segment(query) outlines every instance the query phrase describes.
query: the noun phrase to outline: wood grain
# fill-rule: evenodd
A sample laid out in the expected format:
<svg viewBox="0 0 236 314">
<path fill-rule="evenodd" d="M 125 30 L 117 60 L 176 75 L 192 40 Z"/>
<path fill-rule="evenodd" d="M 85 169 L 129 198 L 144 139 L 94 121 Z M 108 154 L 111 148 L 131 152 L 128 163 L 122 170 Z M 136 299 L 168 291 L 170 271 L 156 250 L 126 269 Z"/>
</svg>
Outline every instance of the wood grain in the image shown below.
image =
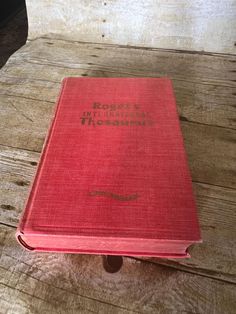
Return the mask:
<svg viewBox="0 0 236 314">
<path fill-rule="evenodd" d="M 0 110 L 1 114 L 0 135 L 0 241 L 1 245 L 0 270 L 0 303 L 3 313 L 78 313 L 96 312 L 107 313 L 234 313 L 236 294 L 235 288 L 236 278 L 235 256 L 236 192 L 235 150 L 236 136 L 236 97 L 235 56 L 211 54 L 199 54 L 157 49 L 146 49 L 116 45 L 81 43 L 47 37 L 32 41 L 10 58 L 7 64 L 0 73 Z M 203 239 L 203 244 L 191 247 L 191 259 L 181 260 L 124 258 L 124 265 L 118 274 L 109 274 L 104 271 L 100 256 L 89 256 L 65 254 L 44 254 L 30 253 L 23 251 L 14 239 L 14 233 L 32 182 L 50 121 L 62 78 L 66 76 L 99 76 L 103 77 L 134 76 L 148 76 L 152 77 L 167 75 L 173 79 L 186 150 L 193 180 Z"/>
<path fill-rule="evenodd" d="M 54 103 L 58 94 L 61 80 L 66 76 L 81 76 L 86 75 L 98 77 L 139 77 L 162 76 L 160 72 L 150 75 L 147 71 L 139 74 L 131 74 L 131 69 L 128 74 L 119 70 L 111 72 L 106 69 L 96 69 L 96 66 L 88 70 L 80 69 L 74 70 L 56 66 L 41 65 L 35 64 L 33 66 L 28 64 L 23 68 L 18 69 L 18 65 L 14 63 L 7 67 L 8 72 L 1 77 L 0 84 L 0 94 L 3 95 L 17 96 L 26 99 L 52 102 Z M 219 126 L 236 129 L 236 108 L 235 104 L 236 96 L 236 87 L 230 86 L 221 86 L 209 84 L 204 84 L 188 81 L 179 80 L 167 74 L 173 81 L 179 113 L 182 120 L 210 125 Z M 53 74 L 54 66 L 57 70 L 57 75 Z"/>
<path fill-rule="evenodd" d="M 182 130 L 193 180 L 205 183 L 235 188 L 236 186 L 236 179 L 234 166 L 235 164 L 235 153 L 236 131 L 231 129 L 223 128 L 188 122 L 189 121 L 181 121 Z M 32 90 L 32 83 L 28 80 L 24 84 L 23 90 L 27 86 L 27 93 L 30 89 L 30 95 L 31 99 L 22 99 L 21 97 L 1 96 L 2 100 L 0 104 L 0 109 L 3 113 L 2 118 L 0 138 L 0 144 L 39 152 L 41 151 L 44 140 L 52 115 L 54 104 L 46 102 L 47 94 L 58 93 L 59 83 L 57 87 L 45 88 L 45 84 L 40 90 L 41 83 L 35 83 L 34 90 L 34 96 Z M 43 101 L 36 101 L 32 98 L 39 94 L 39 89 L 42 94 Z M 12 88 L 22 91 L 20 85 L 13 85 Z M 26 112 L 25 109 L 29 103 L 28 108 Z M 224 159 L 224 163 L 220 162 Z"/>
<path fill-rule="evenodd" d="M 202 313 L 234 313 L 236 288 L 231 284 L 212 279 L 191 274 L 166 267 L 128 258 L 124 258 L 124 262 L 120 272 L 113 274 L 107 273 L 103 268 L 100 256 L 89 256 L 84 255 L 35 253 L 25 252 L 16 242 L 14 238 L 14 229 L 4 226 L 1 230 L 1 246 L 0 269 L 1 305 L 12 312 L 23 313 L 27 311 L 31 313 L 46 312 L 50 310 L 50 313 L 87 313 L 91 312 L 100 313 Z"/>
<path fill-rule="evenodd" d="M 1 207 L 0 216 L 0 222 L 5 223 L 11 225 L 15 227 L 17 224 L 25 202 L 28 194 L 29 188 L 34 176 L 39 158 L 39 153 L 24 150 L 14 149 L 9 147 L 5 147 L 0 145 L 0 170 L 0 209 Z"/>
<path fill-rule="evenodd" d="M 141 49 L 119 46 L 78 43 L 62 40 L 57 40 L 49 38 L 43 38 L 31 42 L 15 54 L 4 68 L 1 76 L 0 93 L 15 95 L 32 99 L 44 100 L 55 102 L 61 80 L 66 76 L 100 76 L 104 77 L 131 76 L 144 76 L 148 77 L 167 76 L 173 79 L 179 112 L 183 119 L 194 122 L 231 128 L 236 129 L 236 109 L 235 105 L 236 95 L 236 56 L 194 54 L 156 49 Z"/>
<path fill-rule="evenodd" d="M 194 1 L 186 0 L 179 1 L 151 0 L 129 0 L 89 1 L 84 0 L 76 1 L 71 0 L 63 1 L 41 0 L 40 2 L 36 0 L 26 0 L 29 25 L 29 39 L 40 37 L 49 32 L 63 36 L 75 40 L 94 42 L 143 46 L 151 47 L 183 49 L 205 51 L 235 53 L 235 48 L 234 44 L 236 35 L 236 4 L 234 0 L 221 1 L 203 0 Z"/>
<path fill-rule="evenodd" d="M 185 147 L 187 152 L 188 161 L 192 176 L 193 181 L 234 188 L 236 187 L 235 155 L 236 131 L 228 129 L 185 122 L 182 122 L 181 124 Z"/>
<path fill-rule="evenodd" d="M 0 144 L 32 150 L 40 152 L 42 147 L 44 137 L 51 118 L 51 113 L 60 88 L 60 82 L 64 76 L 86 74 L 81 72 L 81 67 L 90 67 L 99 76 L 127 76 L 125 69 L 129 71 L 129 76 L 136 75 L 148 76 L 152 70 L 151 76 L 167 74 L 173 78 L 184 137 L 193 179 L 200 182 L 228 187 L 235 187 L 234 162 L 236 114 L 235 99 L 236 83 L 234 79 L 235 74 L 228 69 L 235 65 L 235 58 L 231 56 L 205 55 L 171 52 L 165 52 L 158 50 L 140 49 L 90 44 L 72 43 L 67 41 L 45 38 L 33 41 L 11 58 L 3 70 L 0 80 L 0 92 L 3 100 L 1 105 L 4 116 L 0 138 Z M 191 64 L 195 64 L 196 71 L 191 71 Z M 100 55 L 93 54 L 96 49 Z M 173 66 L 173 57 L 176 61 Z M 132 58 L 127 57 L 132 53 Z M 28 111 L 24 111 L 27 105 Z M 11 124 L 14 128 L 8 128 Z M 224 164 L 220 161 L 224 159 Z"/>
<path fill-rule="evenodd" d="M 232 189 L 217 187 L 205 184 L 198 183 L 194 183 L 194 186 L 198 209 L 203 240 L 203 244 L 193 246 L 190 251 L 192 258 L 183 260 L 173 261 L 154 258 L 149 260 L 156 263 L 167 265 L 177 268 L 230 282 L 236 282 L 236 264 L 235 266 L 236 253 L 234 240 L 236 235 L 235 227 L 236 221 L 236 215 L 235 211 L 236 205 L 236 190 Z M 0 146 L 0 168 L 3 170 L 0 176 L 1 206 L 0 222 L 16 227 L 29 191 L 30 182 L 32 182 L 36 169 L 36 163 L 38 162 L 40 154 L 34 152 Z"/>
<path fill-rule="evenodd" d="M 193 184 L 199 215 L 201 231 L 203 239 L 203 243 L 200 245 L 190 247 L 191 260 L 179 260 L 177 261 L 152 258 L 147 260 L 160 264 L 166 265 L 189 272 L 197 273 L 214 278 L 236 283 L 236 266 L 235 262 L 236 258 L 236 244 L 235 246 L 236 231 L 235 227 L 236 221 L 236 215 L 235 211 L 236 205 L 236 190 L 198 183 Z"/>
<path fill-rule="evenodd" d="M 14 96 L 15 97 L 1 95 L 0 110 L 1 114 L 0 135 L 0 144 L 6 144 L 10 146 L 18 147 L 21 142 L 25 148 L 31 150 L 37 150 L 41 148 L 43 144 L 53 111 L 54 104 L 52 103 L 23 98 Z"/>
<path fill-rule="evenodd" d="M 20 60 L 34 64 L 67 67 L 71 70 L 75 71 L 81 68 L 92 69 L 95 65 L 99 69 L 100 66 L 110 72 L 122 72 L 127 75 L 132 74 L 138 74 L 146 72 L 155 76 L 157 72 L 161 75 L 167 74 L 173 77 L 185 80 L 191 79 L 195 82 L 228 86 L 235 86 L 234 80 L 236 76 L 234 72 L 235 68 L 235 55 L 220 54 L 208 53 L 170 49 L 149 48 L 132 46 L 91 43 L 75 41 L 71 41 L 65 38 L 47 35 L 47 36 L 30 41 L 15 54 L 11 56 L 10 62 Z M 52 76 L 57 77 L 56 71 Z"/>
</svg>

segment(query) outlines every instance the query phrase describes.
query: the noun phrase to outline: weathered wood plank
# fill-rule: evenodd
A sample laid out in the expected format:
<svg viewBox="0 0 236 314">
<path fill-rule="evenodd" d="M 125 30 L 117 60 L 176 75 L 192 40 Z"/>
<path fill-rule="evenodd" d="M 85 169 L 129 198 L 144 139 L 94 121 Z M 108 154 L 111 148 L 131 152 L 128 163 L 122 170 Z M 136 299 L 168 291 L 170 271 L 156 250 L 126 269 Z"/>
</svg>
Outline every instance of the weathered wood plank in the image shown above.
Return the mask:
<svg viewBox="0 0 236 314">
<path fill-rule="evenodd" d="M 236 132 L 233 130 L 205 125 L 200 125 L 186 122 L 182 122 L 181 125 L 186 150 L 193 181 L 234 188 L 236 187 L 236 175 L 235 164 L 236 158 L 235 153 L 236 145 Z"/>
<path fill-rule="evenodd" d="M 197 203 L 203 239 L 203 244 L 193 246 L 191 250 L 191 260 L 185 260 L 171 261 L 160 259 L 151 259 L 151 261 L 168 265 L 178 268 L 231 282 L 236 282 L 236 267 L 235 263 L 236 253 L 234 240 L 236 235 L 235 227 L 236 221 L 236 215 L 235 211 L 236 205 L 236 190 L 232 189 L 222 188 L 198 183 L 194 183 L 195 192 Z M 27 151 L 0 146 L 0 166 L 1 170 L 0 179 L 0 205 L 1 209 L 0 216 L 0 222 L 14 226 L 17 225 L 19 218 L 29 191 L 29 185 L 33 178 L 36 169 L 35 165 L 39 158 L 39 153 Z"/>
<path fill-rule="evenodd" d="M 29 186 L 33 179 L 36 169 L 37 164 L 39 159 L 39 153 L 32 152 L 9 148 L 8 147 L 0 146 L 0 171 L 0 214 L 0 222 L 16 226 L 28 195 Z"/>
<path fill-rule="evenodd" d="M 54 103 L 45 102 L 18 97 L 6 96 L 0 95 L 0 112 L 1 116 L 0 131 L 0 144 L 7 144 L 14 147 L 17 147 L 22 144 L 26 149 L 33 150 L 37 150 L 41 148 L 43 144 L 51 118 L 53 114 Z"/>
<path fill-rule="evenodd" d="M 235 105 L 236 95 L 236 87 L 228 86 L 220 86 L 212 84 L 205 84 L 198 82 L 187 81 L 173 78 L 173 82 L 176 96 L 177 103 L 181 117 L 189 121 L 218 126 L 221 126 L 236 129 L 236 109 Z M 113 71 L 106 69 L 96 69 L 96 66 L 93 66 L 75 69 L 44 65 L 40 64 L 34 64 L 26 63 L 23 68 L 21 64 L 10 63 L 7 68 L 1 81 L 0 93 L 13 95 L 13 90 L 17 91 L 15 95 L 28 98 L 35 98 L 39 100 L 46 99 L 40 94 L 35 93 L 35 84 L 31 81 L 36 81 L 40 86 L 40 90 L 44 82 L 49 91 L 45 91 L 49 101 L 53 102 L 56 98 L 56 94 L 50 94 L 51 87 L 57 86 L 56 83 L 60 84 L 63 77 L 68 76 L 79 76 L 112 77 L 124 77 L 128 76 L 137 77 L 145 76 L 147 77 L 160 76 L 163 74 L 157 71 L 156 75 L 147 71 L 141 73 L 121 72 L 121 70 Z M 29 86 L 29 89 L 23 89 L 17 85 L 16 77 L 19 78 Z"/>
<path fill-rule="evenodd" d="M 58 92 L 60 88 L 60 82 L 53 82 L 42 80 L 32 80 L 29 78 L 21 78 L 19 77 L 11 78 L 3 76 L 0 79 L 0 95 L 8 95 L 12 96 L 12 95 L 32 100 L 55 102 Z"/>
<path fill-rule="evenodd" d="M 93 311 L 121 313 L 135 311 L 145 313 L 186 312 L 205 313 L 232 312 L 235 292 L 228 283 L 236 283 L 235 254 L 235 209 L 236 205 L 235 146 L 236 141 L 235 88 L 235 57 L 186 54 L 177 52 L 131 48 L 107 45 L 73 43 L 45 38 L 33 41 L 13 56 L 1 72 L 0 83 L 0 110 L 2 117 L 0 128 L 0 223 L 15 227 L 28 194 L 29 186 L 32 181 L 60 86 L 60 80 L 65 76 L 153 76 L 168 75 L 173 77 L 184 138 L 195 189 L 204 244 L 194 246 L 191 250 L 192 259 L 179 261 L 159 259 L 153 259 L 139 263 L 126 258 L 124 265 L 142 265 L 141 270 L 136 268 L 131 278 L 125 273 L 133 271 L 129 268 L 124 270 L 122 281 L 109 281 L 113 278 L 99 270 L 99 277 L 93 278 L 94 271 L 92 267 L 99 263 L 100 257 L 51 254 L 22 254 L 21 248 L 15 243 L 12 232 L 4 244 L 4 262 L 1 267 L 12 265 L 12 268 L 2 271 L 4 296 L 1 302 L 8 309 L 12 302 L 12 312 L 37 312 L 44 308 L 56 313 L 60 308 L 63 314 L 70 303 L 73 312 L 86 312 Z M 70 279 L 81 266 L 85 273 L 79 275 L 76 282 L 70 283 Z M 125 282 L 134 279 L 140 289 L 136 290 Z M 23 271 L 14 265 L 25 265 L 29 259 L 29 270 Z M 48 271 L 54 274 L 45 283 L 43 273 Z M 175 282 L 173 292 L 163 299 Z M 78 264 L 75 268 L 71 267 L 70 258 Z M 125 294 L 132 289 L 130 298 Z M 56 287 L 50 287 L 55 280 Z M 147 287 L 144 293 L 140 287 Z M 47 264 L 48 259 L 52 261 L 51 265 Z M 19 301 L 13 303 L 15 296 Z M 169 267 L 160 267 L 160 263 Z M 63 264 L 64 259 L 70 263 Z M 26 281 L 26 289 L 22 284 Z M 211 299 L 216 300 L 213 305 Z M 33 303 L 34 307 L 28 307 Z"/>
<path fill-rule="evenodd" d="M 236 206 L 236 190 L 230 189 L 198 183 L 193 184 L 196 197 L 201 229 L 203 240 L 203 244 L 190 247 L 191 260 L 177 260 L 179 261 L 152 258 L 147 260 L 160 264 L 167 265 L 188 271 L 232 282 L 236 282 L 236 266 L 235 262 L 236 258 L 236 246 L 235 242 L 236 234 L 236 214 L 235 210 Z"/>
<path fill-rule="evenodd" d="M 113 71 L 111 76 L 127 75 L 118 69 L 128 70 L 132 73 L 142 68 L 142 76 L 147 70 L 158 71 L 159 66 L 162 72 L 167 71 L 173 76 L 179 109 L 181 117 L 187 151 L 194 180 L 207 183 L 231 187 L 235 187 L 234 166 L 234 148 L 235 134 L 233 130 L 214 128 L 194 123 L 208 124 L 227 127 L 232 129 L 236 127 L 236 109 L 234 101 L 236 93 L 234 93 L 236 83 L 233 78 L 234 72 L 229 72 L 229 65 L 234 65 L 235 57 L 182 54 L 157 50 L 148 50 L 100 45 L 75 43 L 47 38 L 33 41 L 12 57 L 2 72 L 0 80 L 1 108 L 4 118 L 0 140 L 1 144 L 40 151 L 42 146 L 44 136 L 50 119 L 49 115 L 58 94 L 60 86 L 59 82 L 66 75 L 78 75 L 81 66 L 92 67 L 99 77 L 107 74 L 107 69 Z M 31 104 L 26 114 L 23 100 Z M 5 128 L 10 123 L 17 126 L 14 132 L 12 128 Z M 100 55 L 91 53 L 95 49 L 104 52 Z M 188 71 L 193 64 L 195 71 Z M 91 59 L 97 59 L 96 63 L 90 63 Z M 173 56 L 177 64 L 173 65 Z M 132 51 L 132 58 L 128 57 Z M 185 72 L 187 80 L 183 78 Z M 12 116 L 14 110 L 17 115 Z M 43 64 L 38 64 L 39 60 Z M 231 75 L 228 80 L 227 75 Z M 224 164 L 220 161 L 224 159 Z"/>
<path fill-rule="evenodd" d="M 212 279 L 191 274 L 166 267 L 138 261 L 126 257 L 119 273 L 109 274 L 103 269 L 101 256 L 97 256 L 65 254 L 55 254 L 23 252 L 22 248 L 17 244 L 14 238 L 14 229 L 2 226 L 0 239 L 1 253 L 0 262 L 1 296 L 4 301 L 3 305 L 13 312 L 24 313 L 28 310 L 31 313 L 42 312 L 42 308 L 46 310 L 50 309 L 50 313 L 74 313 L 82 311 L 86 313 L 90 311 L 105 313 L 133 313 L 221 313 L 233 313 L 236 305 L 236 288 L 231 284 Z"/>
<path fill-rule="evenodd" d="M 122 0 L 96 1 L 89 2 L 84 0 L 77 1 L 67 0 L 67 2 L 61 1 L 41 0 L 40 2 L 36 0 L 26 0 L 29 25 L 29 37 L 34 38 L 39 37 L 49 32 L 60 34 L 74 40 L 78 40 L 94 42 L 102 42 L 154 47 L 168 48 L 235 53 L 235 49 L 234 45 L 235 39 L 236 20 L 235 16 L 236 4 L 234 0 L 220 1 L 206 1 L 202 0 L 194 1 L 186 0 L 178 1 L 152 0 L 126 1 Z"/>
<path fill-rule="evenodd" d="M 236 75 L 234 71 L 236 68 L 235 62 L 236 58 L 234 55 L 230 55 L 207 53 L 197 53 L 171 49 L 141 48 L 131 46 L 113 45 L 68 41 L 64 39 L 56 39 L 54 35 L 52 36 L 37 39 L 28 43 L 14 54 L 9 61 L 17 63 L 18 61 L 51 66 L 55 66 L 77 70 L 81 68 L 92 69 L 92 66 L 101 67 L 109 72 L 122 72 L 127 75 L 132 74 L 142 74 L 146 72 L 154 76 L 158 73 L 161 75 L 168 75 L 176 79 L 183 80 L 190 80 L 190 81 L 216 85 L 231 86 L 235 87 L 235 83 Z"/>
<path fill-rule="evenodd" d="M 106 303 L 102 296 L 102 288 L 100 288 L 100 295 L 96 296 L 93 295 L 94 289 L 91 284 L 86 284 L 86 280 L 89 276 L 89 272 L 85 275 L 82 271 L 87 271 L 85 263 L 82 258 L 78 260 L 69 259 L 64 256 L 62 258 L 56 255 L 46 256 L 34 254 L 30 256 L 20 251 L 18 247 L 15 247 L 14 238 L 14 231 L 6 230 L 2 229 L 1 233 L 0 282 L 0 291 L 1 313 L 99 313 L 137 313 L 139 312 L 131 309 L 127 310 L 123 304 L 119 305 L 114 305 L 108 302 L 113 301 L 111 296 Z M 90 275 L 92 275 L 94 263 L 91 263 L 91 268 Z M 92 289 L 90 294 L 86 291 L 89 287 Z M 10 240 L 11 247 L 4 241 Z"/>
<path fill-rule="evenodd" d="M 236 109 L 235 105 L 236 95 L 236 61 L 236 56 L 217 56 L 182 53 L 170 51 L 128 48 L 110 45 L 103 45 L 74 43 L 47 38 L 33 41 L 16 53 L 9 61 L 2 71 L 0 93 L 15 95 L 42 100 L 55 101 L 60 82 L 64 76 L 105 76 L 109 77 L 124 76 L 170 76 L 173 80 L 179 110 L 183 118 L 193 122 L 222 126 L 236 129 Z"/>
<path fill-rule="evenodd" d="M 230 87 L 223 87 L 208 85 L 203 85 L 196 83 L 174 80 L 173 82 L 179 113 L 181 118 L 187 121 L 236 129 L 236 109 L 235 102 L 236 88 Z M 44 71 L 41 71 L 41 78 L 34 78 L 34 73 L 39 73 L 37 66 L 34 66 L 23 78 L 19 73 L 17 78 L 6 75 L 2 76 L 0 83 L 0 96 L 5 95 L 20 97 L 32 100 L 55 102 L 57 96 L 59 91 L 61 80 L 66 76 L 73 76 L 74 74 L 67 69 L 62 69 L 55 71 L 57 74 L 61 72 L 61 76 L 57 78 L 59 81 L 52 81 L 44 79 L 51 74 L 43 65 Z M 110 73 L 105 70 L 94 70 L 89 71 L 89 76 L 104 77 L 126 77 L 126 74 L 117 72 Z M 76 77 L 84 74 L 85 70 L 76 70 Z M 134 75 L 137 76 L 150 76 L 146 73 L 145 75 Z M 26 66 L 24 70 L 28 69 Z M 43 75 L 45 71 L 47 74 Z M 12 69 L 16 69 L 14 66 Z"/>
<path fill-rule="evenodd" d="M 182 121 L 182 128 L 187 152 L 193 180 L 211 184 L 219 185 L 236 188 L 236 179 L 234 167 L 235 161 L 235 150 L 236 134 L 235 130 L 204 125 Z M 3 116 L 1 127 L 0 144 L 26 149 L 34 150 L 40 152 L 42 147 L 45 136 L 52 116 L 52 112 L 54 105 L 46 102 L 47 97 L 54 94 L 55 99 L 59 88 L 59 83 L 56 87 L 49 83 L 43 83 L 41 90 L 41 81 L 32 83 L 28 81 L 22 81 L 22 84 L 12 85 L 12 90 L 21 90 L 31 88 L 31 97 L 37 97 L 37 95 L 42 93 L 43 102 L 12 97 L 1 96 L 0 110 Z"/>
</svg>

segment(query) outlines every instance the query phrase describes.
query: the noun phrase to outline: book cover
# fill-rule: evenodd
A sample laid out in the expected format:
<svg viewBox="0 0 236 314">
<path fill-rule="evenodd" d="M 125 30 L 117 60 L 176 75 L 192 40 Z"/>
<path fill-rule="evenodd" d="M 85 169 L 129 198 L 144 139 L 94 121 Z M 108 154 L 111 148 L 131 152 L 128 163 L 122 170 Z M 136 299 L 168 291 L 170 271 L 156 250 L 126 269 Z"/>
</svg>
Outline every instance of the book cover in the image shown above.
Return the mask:
<svg viewBox="0 0 236 314">
<path fill-rule="evenodd" d="M 34 180 L 16 235 L 19 242 L 28 250 L 100 254 L 130 255 L 172 257 L 188 257 L 187 248 L 194 243 L 201 242 L 201 238 L 191 180 L 171 81 L 167 78 L 71 78 L 64 79 L 52 122 L 43 150 Z"/>
</svg>

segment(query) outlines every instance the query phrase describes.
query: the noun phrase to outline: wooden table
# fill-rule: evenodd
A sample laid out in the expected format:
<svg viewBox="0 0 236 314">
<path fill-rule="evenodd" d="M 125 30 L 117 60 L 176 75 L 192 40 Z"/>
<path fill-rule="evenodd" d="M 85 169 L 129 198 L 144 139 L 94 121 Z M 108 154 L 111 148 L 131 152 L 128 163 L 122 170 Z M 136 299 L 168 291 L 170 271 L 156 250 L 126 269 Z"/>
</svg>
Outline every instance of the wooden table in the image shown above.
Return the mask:
<svg viewBox="0 0 236 314">
<path fill-rule="evenodd" d="M 0 108 L 1 112 L 0 137 L 0 245 L 1 249 L 0 268 L 0 313 L 169 313 L 236 313 L 236 273 L 235 250 L 236 172 L 236 57 L 232 55 L 188 52 L 172 50 L 140 48 L 117 45 L 85 43 L 66 40 L 54 36 L 31 41 L 11 57 L 9 61 L 1 71 L 0 78 Z M 52 115 L 61 80 L 66 76 L 133 77 L 145 76 L 149 77 L 168 76 L 173 79 L 181 123 L 198 206 L 202 234 L 204 243 L 190 248 L 192 258 L 183 260 L 151 259 L 124 257 L 123 266 L 119 272 L 111 274 L 104 270 L 101 256 L 37 253 L 27 252 L 19 246 L 14 237 L 16 227 L 28 193 L 29 185 L 33 178 L 44 140 Z"/>
</svg>

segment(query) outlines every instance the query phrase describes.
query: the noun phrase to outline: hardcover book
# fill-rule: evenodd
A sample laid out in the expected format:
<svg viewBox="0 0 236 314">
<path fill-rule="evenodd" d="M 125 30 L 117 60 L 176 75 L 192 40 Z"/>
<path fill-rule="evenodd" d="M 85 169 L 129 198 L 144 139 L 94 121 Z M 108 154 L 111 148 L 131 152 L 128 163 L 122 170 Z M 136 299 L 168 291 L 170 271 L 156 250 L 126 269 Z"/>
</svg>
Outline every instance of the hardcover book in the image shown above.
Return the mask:
<svg viewBox="0 0 236 314">
<path fill-rule="evenodd" d="M 166 78 L 75 78 L 64 78 L 53 119 L 46 140 L 31 190 L 16 235 L 19 242 L 28 250 L 117 255 L 173 257 L 188 257 L 187 249 L 191 245 L 201 241 L 200 233 L 190 174 L 188 167 L 171 81 Z"/>
</svg>

